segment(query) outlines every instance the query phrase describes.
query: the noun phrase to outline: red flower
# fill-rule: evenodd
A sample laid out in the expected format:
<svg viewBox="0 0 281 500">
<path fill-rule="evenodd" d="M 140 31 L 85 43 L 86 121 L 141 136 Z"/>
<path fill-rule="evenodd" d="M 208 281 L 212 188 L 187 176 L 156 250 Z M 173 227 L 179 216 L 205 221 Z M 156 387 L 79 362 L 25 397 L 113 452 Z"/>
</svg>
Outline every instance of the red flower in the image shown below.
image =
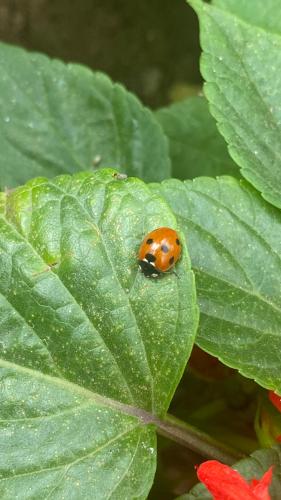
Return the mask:
<svg viewBox="0 0 281 500">
<path fill-rule="evenodd" d="M 280 413 L 281 411 L 281 396 L 277 395 L 276 393 L 272 391 L 268 391 L 268 395 L 269 399 L 273 405 L 277 408 Z"/>
<path fill-rule="evenodd" d="M 249 484 L 239 473 L 239 472 L 215 460 L 211 460 L 203 463 L 197 468 L 197 475 L 199 479 L 207 488 L 213 496 L 214 500 L 270 500 L 268 489 L 272 479 L 272 467 L 270 467 L 260 480 L 253 479 Z"/>
</svg>

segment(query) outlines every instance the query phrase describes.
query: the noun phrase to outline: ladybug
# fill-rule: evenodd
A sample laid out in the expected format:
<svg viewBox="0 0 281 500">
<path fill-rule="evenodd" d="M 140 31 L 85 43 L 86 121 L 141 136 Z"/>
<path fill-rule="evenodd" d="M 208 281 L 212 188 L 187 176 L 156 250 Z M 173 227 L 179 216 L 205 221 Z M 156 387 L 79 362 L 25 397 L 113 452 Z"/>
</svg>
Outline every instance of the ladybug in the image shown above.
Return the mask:
<svg viewBox="0 0 281 500">
<path fill-rule="evenodd" d="M 181 254 L 181 245 L 179 237 L 176 231 L 167 227 L 160 227 L 147 234 L 142 243 L 139 250 L 138 261 L 140 269 L 146 277 L 156 278 L 171 269 L 179 259 Z"/>
</svg>

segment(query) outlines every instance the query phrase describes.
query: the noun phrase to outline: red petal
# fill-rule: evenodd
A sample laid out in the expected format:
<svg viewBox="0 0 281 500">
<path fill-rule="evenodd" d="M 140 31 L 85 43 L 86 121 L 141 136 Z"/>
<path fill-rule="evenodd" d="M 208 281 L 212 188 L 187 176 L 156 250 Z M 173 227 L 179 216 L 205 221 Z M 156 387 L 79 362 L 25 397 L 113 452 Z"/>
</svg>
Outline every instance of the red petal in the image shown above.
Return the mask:
<svg viewBox="0 0 281 500">
<path fill-rule="evenodd" d="M 210 493 L 214 496 L 214 500 L 257 500 L 257 498 L 253 492 L 252 489 L 243 477 L 239 473 L 228 466 L 214 460 L 204 462 L 200 465 L 197 471 L 197 475 L 200 481 L 205 484 Z"/>
<path fill-rule="evenodd" d="M 281 412 L 281 396 L 277 395 L 276 393 L 272 391 L 268 391 L 268 395 L 269 399 L 274 406 Z"/>
<path fill-rule="evenodd" d="M 257 481 L 257 483 L 255 479 L 255 484 L 252 483 L 251 488 L 257 500 L 270 500 L 270 496 L 268 490 L 269 487 L 272 480 L 272 476 L 273 466 L 271 466 L 265 473 L 260 480 Z"/>
</svg>

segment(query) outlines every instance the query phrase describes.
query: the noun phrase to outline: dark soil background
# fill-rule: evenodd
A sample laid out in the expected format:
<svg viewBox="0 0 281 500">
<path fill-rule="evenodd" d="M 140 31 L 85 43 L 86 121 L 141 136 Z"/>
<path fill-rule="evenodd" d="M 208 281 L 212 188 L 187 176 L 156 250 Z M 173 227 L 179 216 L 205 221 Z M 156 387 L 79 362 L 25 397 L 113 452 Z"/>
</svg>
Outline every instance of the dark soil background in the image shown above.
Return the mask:
<svg viewBox="0 0 281 500">
<path fill-rule="evenodd" d="M 166 104 L 171 101 L 196 92 L 201 83 L 198 64 L 199 50 L 197 17 L 184 0 L 26 0 L 0 0 L 0 40 L 11 43 L 67 61 L 83 63 L 94 69 L 106 72 L 113 80 L 122 82 L 127 88 L 137 94 L 144 103 L 155 108 Z"/>
</svg>

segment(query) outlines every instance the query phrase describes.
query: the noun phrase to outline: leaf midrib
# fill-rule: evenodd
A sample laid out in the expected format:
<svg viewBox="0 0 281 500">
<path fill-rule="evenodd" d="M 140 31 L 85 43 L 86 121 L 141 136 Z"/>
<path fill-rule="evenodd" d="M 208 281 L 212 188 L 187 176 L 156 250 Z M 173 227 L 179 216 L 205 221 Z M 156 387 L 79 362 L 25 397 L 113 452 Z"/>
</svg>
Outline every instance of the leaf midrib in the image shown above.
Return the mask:
<svg viewBox="0 0 281 500">
<path fill-rule="evenodd" d="M 210 275 L 209 276 L 219 279 L 235 289 L 243 291 L 244 293 L 255 297 L 261 301 L 268 305 L 274 310 L 276 310 L 280 315 L 281 313 L 281 309 L 275 304 L 269 301 L 264 297 L 250 290 L 237 285 L 232 282 L 225 279 L 220 276 L 212 275 L 213 274 L 206 272 L 208 271 L 202 271 L 205 272 Z M 220 244 L 221 244 L 214 235 L 204 228 L 198 223 L 194 222 L 193 220 L 188 218 L 186 215 L 178 214 L 176 215 L 181 218 L 185 221 L 186 221 L 186 224 L 191 223 L 191 224 L 196 226 L 201 230 L 202 230 L 211 236 Z M 192 264 L 193 269 L 197 271 L 199 275 L 202 270 L 193 263 Z M 243 267 L 242 270 L 244 271 Z"/>
<path fill-rule="evenodd" d="M 73 383 L 64 378 L 60 378 L 43 373 L 39 371 L 10 362 L 0 358 L 0 365 L 3 369 L 12 370 L 31 377 L 60 387 L 63 389 L 68 391 L 72 394 L 76 394 L 98 405 L 114 409 L 124 414 L 137 418 L 142 425 L 149 424 L 154 424 L 158 421 L 157 417 L 143 409 L 135 407 L 101 395 L 93 392 L 83 387 Z"/>
<path fill-rule="evenodd" d="M 221 281 L 221 282 L 225 283 L 229 286 L 237 290 L 239 290 L 250 296 L 252 296 L 263 302 L 269 306 L 279 314 L 281 315 L 281 309 L 280 309 L 274 304 L 268 301 L 263 297 L 255 293 L 240 286 L 238 286 L 226 280 L 219 276 L 214 275 L 205 270 L 203 270 L 193 265 L 193 269 L 199 274 L 205 274 L 212 278 L 214 278 Z"/>
<path fill-rule="evenodd" d="M 138 336 L 142 344 L 147 366 L 149 372 L 149 376 L 151 388 L 151 409 L 154 414 L 155 409 L 154 392 L 154 380 L 152 374 L 150 365 L 148 359 L 146 348 L 138 322 L 133 310 L 129 294 L 126 293 L 121 283 L 115 270 L 114 264 L 111 259 L 109 253 L 108 253 L 106 244 L 99 226 L 90 219 L 90 215 L 83 205 L 81 204 L 79 199 L 73 195 L 63 190 L 61 186 L 57 186 L 51 182 L 48 182 L 48 184 L 59 190 L 65 197 L 69 197 L 75 200 L 78 204 L 84 214 L 85 214 L 86 218 L 93 226 L 98 233 L 104 249 L 106 255 L 109 262 L 114 276 L 119 286 L 122 291 L 133 318 L 139 335 Z M 111 352 L 109 348 L 106 344 L 102 336 L 95 327 L 85 311 L 84 311 L 89 321 L 93 326 L 96 331 L 98 332 L 100 337 L 103 341 L 107 349 L 110 353 L 114 360 L 117 366 L 120 367 Z M 120 372 L 123 376 L 133 401 L 134 401 L 134 398 L 125 377 L 119 368 Z M 60 280 L 63 286 L 69 291 L 65 284 Z M 109 184 L 106 184 L 105 189 L 107 190 Z M 103 203 L 105 199 L 104 196 Z M 101 213 L 104 211 L 102 209 Z M 76 301 L 74 297 L 72 298 Z"/>
<path fill-rule="evenodd" d="M 66 287 L 62 280 L 60 280 L 58 275 L 54 272 L 52 268 L 48 271 L 54 275 L 59 282 L 61 286 L 65 288 L 65 289 L 69 294 L 72 299 L 79 308 L 79 309 L 86 320 L 91 326 L 99 336 L 102 343 L 103 341 L 104 346 L 107 350 L 117 368 L 120 375 L 124 381 L 125 385 L 126 386 L 131 397 L 133 402 L 134 399 L 125 377 L 120 368 L 115 358 L 111 352 L 108 348 L 103 338 L 95 327 L 90 319 L 84 310 L 80 306 L 75 298 L 72 294 L 70 290 Z M 7 224 L 17 233 L 18 237 L 22 239 L 25 244 L 29 246 L 36 255 L 42 262 L 48 266 L 48 263 L 44 261 L 42 257 L 38 253 L 35 248 L 31 244 L 27 237 L 26 239 L 21 233 L 19 233 L 15 226 L 8 221 L 4 216 L 1 216 L 5 222 Z M 22 314 L 16 309 L 14 305 L 9 302 L 6 296 L 3 296 L 17 312 L 27 325 L 28 324 L 26 320 Z M 34 327 L 33 331 L 40 340 L 42 342 L 41 336 L 37 334 L 37 333 Z M 52 358 L 51 354 L 48 349 L 48 352 Z M 59 367 L 58 369 L 59 373 L 60 371 Z"/>
<path fill-rule="evenodd" d="M 254 234 L 259 241 L 272 253 L 278 258 L 281 265 L 281 257 L 279 253 L 274 249 L 272 247 L 268 241 L 258 232 L 256 228 L 249 223 L 244 220 L 235 212 L 221 201 L 207 193 L 206 193 L 195 188 L 192 191 L 210 201 L 219 207 L 222 207 L 242 225 L 246 227 L 250 232 Z M 249 194 L 241 185 L 240 186 L 244 194 Z M 218 181 L 218 186 L 221 187 L 221 185 Z"/>
</svg>

